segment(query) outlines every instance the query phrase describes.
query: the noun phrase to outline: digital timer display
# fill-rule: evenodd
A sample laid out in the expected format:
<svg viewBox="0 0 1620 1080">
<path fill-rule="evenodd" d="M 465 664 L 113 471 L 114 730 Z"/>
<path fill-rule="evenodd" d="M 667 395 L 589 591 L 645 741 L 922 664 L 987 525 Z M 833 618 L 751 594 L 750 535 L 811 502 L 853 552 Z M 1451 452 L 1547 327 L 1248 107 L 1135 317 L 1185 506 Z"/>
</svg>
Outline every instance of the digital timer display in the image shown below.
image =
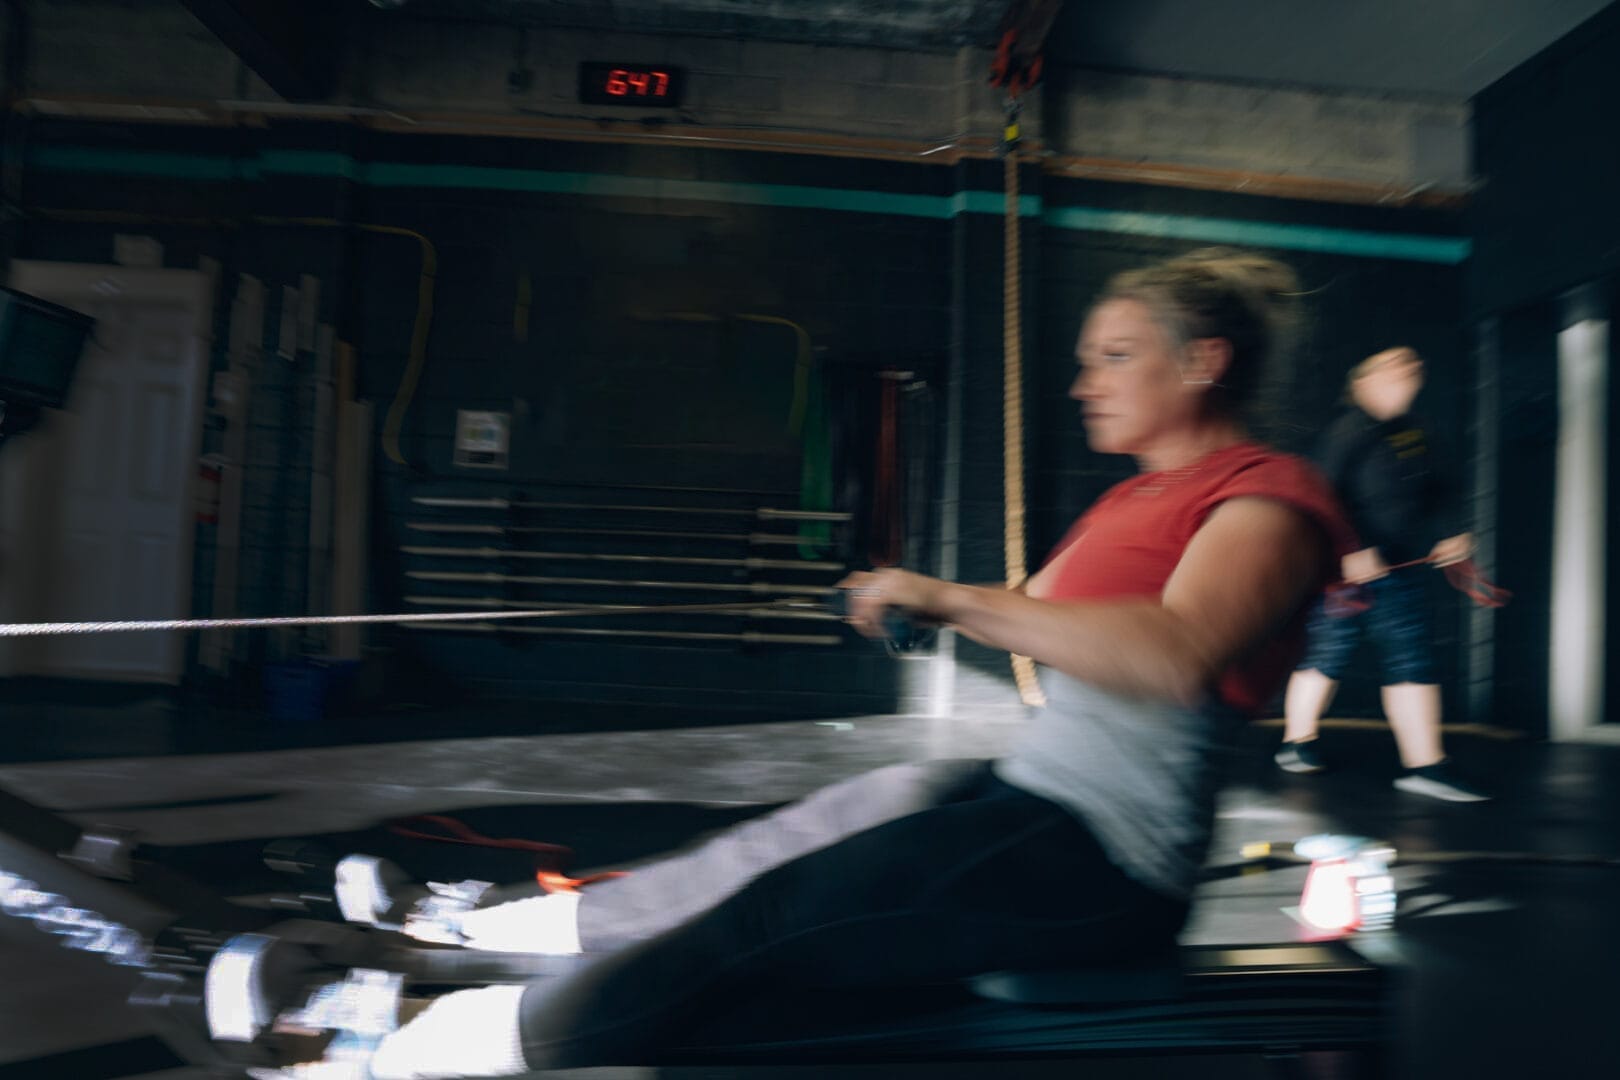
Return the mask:
<svg viewBox="0 0 1620 1080">
<path fill-rule="evenodd" d="M 681 103 L 685 80 L 684 70 L 674 66 L 596 62 L 582 62 L 579 67 L 579 98 L 582 103 L 602 105 L 628 105 L 644 107 L 676 107 Z"/>
</svg>

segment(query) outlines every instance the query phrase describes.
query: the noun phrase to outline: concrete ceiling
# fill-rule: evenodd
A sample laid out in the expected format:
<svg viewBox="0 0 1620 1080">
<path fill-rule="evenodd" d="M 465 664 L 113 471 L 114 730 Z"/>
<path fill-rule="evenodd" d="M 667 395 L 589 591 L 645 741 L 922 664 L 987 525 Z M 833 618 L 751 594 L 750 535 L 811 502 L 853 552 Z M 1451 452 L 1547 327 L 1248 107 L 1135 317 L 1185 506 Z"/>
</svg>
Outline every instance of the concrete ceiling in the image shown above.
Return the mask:
<svg viewBox="0 0 1620 1080">
<path fill-rule="evenodd" d="M 1608 6 L 1609 0 L 1068 0 L 1049 39 L 1048 56 L 1082 66 L 1388 93 L 1426 95 L 1461 100 L 1470 98 Z"/>
<path fill-rule="evenodd" d="M 1115 70 L 1308 86 L 1465 100 L 1572 30 L 1608 4 L 1609 0 L 1067 0 L 1048 40 L 1048 56 L 1054 61 Z M 489 0 L 370 0 L 375 15 L 473 19 L 658 33 L 716 35 L 762 39 L 929 50 L 994 44 L 1008 0 Z"/>
<path fill-rule="evenodd" d="M 637 0 L 369 0 L 374 7 L 422 16 L 617 30 L 628 32 L 708 35 L 827 44 L 863 45 L 918 50 L 938 50 L 994 41 L 1007 0 Z"/>
</svg>

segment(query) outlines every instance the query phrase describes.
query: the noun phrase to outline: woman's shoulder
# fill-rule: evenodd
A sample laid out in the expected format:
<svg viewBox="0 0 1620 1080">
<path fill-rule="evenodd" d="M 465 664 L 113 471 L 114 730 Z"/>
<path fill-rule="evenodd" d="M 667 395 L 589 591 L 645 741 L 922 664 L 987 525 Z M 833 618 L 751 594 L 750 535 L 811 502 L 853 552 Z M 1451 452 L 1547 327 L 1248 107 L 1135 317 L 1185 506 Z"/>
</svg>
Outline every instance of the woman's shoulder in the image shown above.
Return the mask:
<svg viewBox="0 0 1620 1080">
<path fill-rule="evenodd" d="M 1204 511 L 1228 499 L 1244 496 L 1272 497 L 1291 502 L 1335 506 L 1336 500 L 1329 482 L 1316 464 L 1306 457 L 1258 443 L 1247 443 L 1230 453 L 1204 484 L 1199 503 Z"/>
<path fill-rule="evenodd" d="M 1282 501 L 1327 528 L 1337 550 L 1354 550 L 1354 539 L 1333 489 L 1316 464 L 1303 456 L 1256 443 L 1247 446 L 1244 453 L 1235 457 L 1225 475 L 1209 492 L 1204 503 L 1205 510 L 1229 499 L 1250 496 Z"/>
<path fill-rule="evenodd" d="M 1227 461 L 1221 479 L 1228 482 L 1241 482 L 1245 484 L 1267 483 L 1287 486 L 1308 485 L 1314 487 L 1325 483 L 1317 466 L 1309 459 L 1301 455 L 1277 449 L 1262 443 L 1250 442 L 1234 448 L 1234 452 Z"/>
</svg>

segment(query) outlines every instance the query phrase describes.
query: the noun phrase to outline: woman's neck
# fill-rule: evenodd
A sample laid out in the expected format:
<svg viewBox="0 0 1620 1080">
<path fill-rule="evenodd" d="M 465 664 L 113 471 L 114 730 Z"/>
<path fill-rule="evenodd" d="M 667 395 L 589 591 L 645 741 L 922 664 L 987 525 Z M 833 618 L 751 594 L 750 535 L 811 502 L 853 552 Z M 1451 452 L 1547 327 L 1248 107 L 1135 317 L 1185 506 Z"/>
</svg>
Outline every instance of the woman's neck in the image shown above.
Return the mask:
<svg viewBox="0 0 1620 1080">
<path fill-rule="evenodd" d="M 1226 419 L 1207 421 L 1172 438 L 1165 438 L 1153 447 L 1136 455 L 1140 470 L 1146 472 L 1155 472 L 1185 468 L 1194 464 L 1207 455 L 1248 440 L 1249 435 L 1240 422 Z"/>
</svg>

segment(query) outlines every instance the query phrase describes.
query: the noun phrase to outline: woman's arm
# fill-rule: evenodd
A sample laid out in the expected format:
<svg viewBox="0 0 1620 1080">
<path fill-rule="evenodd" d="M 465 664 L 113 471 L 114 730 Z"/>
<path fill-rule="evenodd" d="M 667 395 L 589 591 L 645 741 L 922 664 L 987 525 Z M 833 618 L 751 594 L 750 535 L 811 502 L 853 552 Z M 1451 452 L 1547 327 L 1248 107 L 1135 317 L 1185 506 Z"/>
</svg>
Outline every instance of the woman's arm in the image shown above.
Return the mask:
<svg viewBox="0 0 1620 1080">
<path fill-rule="evenodd" d="M 1474 550 L 1474 542 L 1471 532 L 1464 532 L 1453 536 L 1442 539 L 1434 545 L 1428 557 L 1429 561 L 1438 567 L 1446 567 L 1470 558 Z"/>
<path fill-rule="evenodd" d="M 897 570 L 854 575 L 844 583 L 855 588 L 851 620 L 863 633 L 877 633 L 883 607 L 896 606 L 949 624 L 976 641 L 1030 657 L 1078 679 L 1116 693 L 1196 705 L 1228 666 L 1274 633 L 1320 585 L 1325 539 L 1305 517 L 1277 500 L 1243 496 L 1221 504 L 1192 539 L 1158 600 L 1050 601 L 1032 599 L 1019 592 L 948 583 Z"/>
<path fill-rule="evenodd" d="M 1346 583 L 1359 585 L 1380 579 L 1389 574 L 1389 567 L 1379 548 L 1375 546 L 1365 548 L 1343 556 L 1341 560 L 1341 576 Z"/>
</svg>

